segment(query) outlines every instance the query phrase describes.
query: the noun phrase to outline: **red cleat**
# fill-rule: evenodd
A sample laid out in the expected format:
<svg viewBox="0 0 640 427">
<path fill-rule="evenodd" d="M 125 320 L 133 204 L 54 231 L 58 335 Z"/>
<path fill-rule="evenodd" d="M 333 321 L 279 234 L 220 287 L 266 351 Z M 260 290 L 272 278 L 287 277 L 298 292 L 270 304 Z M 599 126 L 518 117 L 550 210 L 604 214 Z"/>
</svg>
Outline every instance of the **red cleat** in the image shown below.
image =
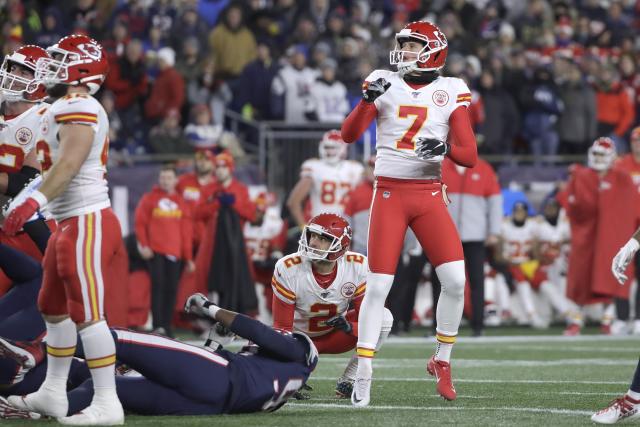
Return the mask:
<svg viewBox="0 0 640 427">
<path fill-rule="evenodd" d="M 452 401 L 456 399 L 457 394 L 451 380 L 451 373 L 450 364 L 447 362 L 435 359 L 435 355 L 428 360 L 427 369 L 428 373 L 436 378 L 437 384 L 437 392 L 446 400 Z"/>
<path fill-rule="evenodd" d="M 563 335 L 566 336 L 576 336 L 580 335 L 581 331 L 581 327 L 577 324 L 574 323 L 574 324 L 567 325 L 569 326 L 564 330 Z"/>
</svg>

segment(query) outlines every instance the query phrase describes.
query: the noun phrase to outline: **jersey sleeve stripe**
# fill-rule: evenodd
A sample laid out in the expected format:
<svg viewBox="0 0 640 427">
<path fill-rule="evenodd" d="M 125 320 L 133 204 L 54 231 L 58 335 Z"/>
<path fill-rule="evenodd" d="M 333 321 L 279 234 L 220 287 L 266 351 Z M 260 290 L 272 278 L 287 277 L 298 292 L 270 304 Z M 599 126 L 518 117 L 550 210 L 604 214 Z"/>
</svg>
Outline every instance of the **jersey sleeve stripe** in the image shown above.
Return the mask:
<svg viewBox="0 0 640 427">
<path fill-rule="evenodd" d="M 459 94 L 458 93 L 457 98 L 460 98 L 471 97 L 471 93 L 461 93 L 463 94 Z"/>
<path fill-rule="evenodd" d="M 55 120 L 57 123 L 72 122 L 80 122 L 97 123 L 97 115 L 95 114 L 77 112 L 79 113 L 70 113 L 60 114 L 55 116 Z"/>
<path fill-rule="evenodd" d="M 353 296 L 356 297 L 357 297 L 364 293 L 366 289 L 366 282 L 361 284 L 356 288 L 356 290 Z"/>
<path fill-rule="evenodd" d="M 292 292 L 284 288 L 284 286 L 274 279 L 272 279 L 272 286 L 275 291 L 281 295 L 289 300 L 294 301 L 295 301 L 296 297 L 295 293 Z"/>
</svg>

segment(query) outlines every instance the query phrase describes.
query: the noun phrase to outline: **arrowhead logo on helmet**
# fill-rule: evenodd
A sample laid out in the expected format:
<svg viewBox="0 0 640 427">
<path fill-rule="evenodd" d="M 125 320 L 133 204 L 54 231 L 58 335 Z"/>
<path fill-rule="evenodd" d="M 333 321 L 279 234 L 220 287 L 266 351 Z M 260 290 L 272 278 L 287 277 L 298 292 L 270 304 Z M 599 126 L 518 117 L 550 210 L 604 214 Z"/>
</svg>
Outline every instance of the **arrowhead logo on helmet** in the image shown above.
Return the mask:
<svg viewBox="0 0 640 427">
<path fill-rule="evenodd" d="M 391 65 L 396 65 L 399 73 L 404 74 L 416 71 L 424 72 L 429 71 L 435 71 L 444 67 L 448 51 L 448 43 L 446 37 L 436 25 L 430 22 L 424 21 L 416 21 L 408 24 L 398 33 L 396 33 L 395 38 L 396 42 L 395 47 L 390 53 L 390 61 Z M 419 52 L 415 52 L 410 50 L 403 50 L 403 43 L 409 41 L 416 41 L 422 44 L 423 48 Z"/>
</svg>

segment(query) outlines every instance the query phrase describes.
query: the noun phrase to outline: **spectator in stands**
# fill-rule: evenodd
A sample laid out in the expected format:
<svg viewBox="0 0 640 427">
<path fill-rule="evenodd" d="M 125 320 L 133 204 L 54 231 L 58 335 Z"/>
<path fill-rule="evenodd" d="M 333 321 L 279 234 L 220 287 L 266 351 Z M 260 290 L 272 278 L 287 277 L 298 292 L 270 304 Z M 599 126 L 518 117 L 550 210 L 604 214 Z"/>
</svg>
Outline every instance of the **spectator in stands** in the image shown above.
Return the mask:
<svg viewBox="0 0 640 427">
<path fill-rule="evenodd" d="M 119 137 L 122 127 L 122 122 L 118 113 L 115 107 L 115 98 L 113 93 L 107 90 L 101 92 L 99 100 L 105 111 L 109 120 L 109 128 L 108 132 L 109 144 L 109 149 L 114 149 L 119 150 L 122 148 L 123 144 Z"/>
<path fill-rule="evenodd" d="M 151 79 L 155 79 L 158 74 L 159 74 L 158 53 L 162 48 L 166 47 L 166 40 L 163 38 L 162 31 L 159 26 L 152 26 L 149 30 L 148 35 L 143 44 L 146 64 L 147 64 L 147 74 Z"/>
<path fill-rule="evenodd" d="M 350 106 L 348 101 L 346 88 L 342 82 L 336 80 L 336 74 L 337 64 L 335 60 L 328 58 L 320 65 L 321 74 L 317 79 L 314 85 L 311 86 L 311 92 L 310 94 L 312 111 L 307 115 L 307 118 L 323 122 L 341 122 L 350 110 Z"/>
<path fill-rule="evenodd" d="M 101 42 L 108 59 L 112 63 L 114 62 L 125 53 L 125 49 L 130 39 L 128 28 L 128 23 L 125 18 L 119 18 L 115 20 L 109 36 L 109 37 Z"/>
<path fill-rule="evenodd" d="M 174 108 L 169 110 L 163 120 L 157 125 L 152 128 L 149 134 L 148 143 L 154 153 L 163 154 L 188 153 L 193 151 L 193 150 L 180 125 L 181 116 L 179 110 Z"/>
<path fill-rule="evenodd" d="M 609 137 L 615 141 L 617 150 L 621 152 L 627 151 L 627 145 L 624 138 L 633 123 L 635 116 L 634 107 L 628 93 L 621 83 L 619 73 L 611 65 L 606 65 L 601 67 L 599 75 L 594 76 L 596 80 L 597 124 L 598 135 L 604 135 Z"/>
<path fill-rule="evenodd" d="M 236 109 L 241 112 L 246 118 L 257 120 L 271 120 L 274 118 L 271 110 L 271 87 L 274 79 L 278 71 L 278 65 L 272 56 L 272 48 L 270 43 L 265 41 L 259 41 L 257 47 L 257 58 L 245 67 L 240 77 L 242 84 L 237 86 L 237 92 L 234 97 L 233 103 Z"/>
<path fill-rule="evenodd" d="M 194 271 L 195 265 L 192 259 L 192 245 L 193 233 L 190 207 L 176 190 L 177 178 L 175 168 L 171 165 L 164 165 L 159 173 L 158 185 L 149 192 L 142 196 L 135 213 L 135 232 L 138 243 L 138 250 L 142 258 L 148 261 L 152 287 L 152 302 L 151 306 L 154 332 L 172 337 L 171 325 L 177 292 L 177 287 L 183 261 L 188 271 Z"/>
<path fill-rule="evenodd" d="M 160 37 L 163 41 L 169 40 L 172 31 L 177 20 L 178 12 L 177 3 L 170 0 L 158 0 L 151 2 L 148 12 L 148 18 L 151 28 L 155 28 L 159 31 Z"/>
<path fill-rule="evenodd" d="M 537 156 L 546 155 L 555 155 L 558 149 L 559 139 L 556 124 L 559 116 L 563 111 L 564 107 L 552 78 L 550 69 L 545 66 L 540 66 L 535 70 L 531 83 L 523 87 L 521 98 L 524 104 L 523 135 L 530 145 L 531 152 L 536 158 L 535 163 L 541 163 Z"/>
<path fill-rule="evenodd" d="M 198 68 L 198 75 L 197 79 L 190 81 L 187 87 L 187 95 L 188 103 L 192 105 L 199 104 L 207 104 L 212 114 L 213 123 L 221 126 L 224 122 L 224 112 L 227 106 L 232 100 L 233 96 L 229 85 L 217 75 L 215 61 L 211 58 L 205 58 Z"/>
<path fill-rule="evenodd" d="M 153 122 L 156 122 L 162 118 L 167 116 L 169 111 L 174 109 L 180 111 L 184 103 L 185 97 L 184 79 L 174 67 L 175 63 L 175 52 L 170 48 L 166 47 L 158 50 L 158 62 L 160 73 L 157 77 L 151 89 L 150 95 L 145 104 L 145 116 Z"/>
<path fill-rule="evenodd" d="M 214 125 L 212 122 L 211 112 L 206 104 L 196 104 L 191 109 L 191 121 L 186 127 L 184 132 L 189 142 L 194 148 L 199 149 L 213 148 L 218 145 L 223 132 L 223 127 L 220 125 Z"/>
<path fill-rule="evenodd" d="M 595 139 L 597 130 L 596 113 L 596 100 L 595 93 L 590 85 L 586 83 L 577 64 L 570 62 L 563 74 L 558 76 L 559 82 L 558 91 L 565 108 L 559 118 L 558 127 L 560 142 L 560 151 L 569 154 L 584 154 L 587 150 L 590 143 Z"/>
<path fill-rule="evenodd" d="M 208 27 L 205 21 L 199 16 L 196 7 L 188 6 L 183 11 L 179 19 L 175 23 L 171 32 L 171 44 L 176 50 L 182 45 L 183 41 L 194 37 L 198 42 L 198 46 L 205 46 L 207 41 Z"/>
<path fill-rule="evenodd" d="M 244 23 L 244 12 L 241 5 L 237 3 L 232 3 L 227 9 L 221 19 L 220 23 L 216 25 L 209 35 L 209 46 L 217 67 L 218 72 L 221 78 L 226 79 L 232 79 L 238 77 L 242 71 L 244 67 L 256 57 L 256 42 L 254 36 Z"/>
<path fill-rule="evenodd" d="M 196 37 L 187 37 L 180 40 L 181 49 L 176 62 L 175 68 L 183 78 L 188 92 L 188 87 L 199 78 L 201 71 L 200 43 Z"/>
<path fill-rule="evenodd" d="M 510 93 L 501 86 L 496 84 L 493 72 L 489 70 L 484 70 L 481 75 L 479 81 L 479 91 L 482 101 L 484 109 L 484 122 L 478 127 L 477 139 L 479 143 L 479 152 L 487 154 L 512 154 L 514 139 L 518 131 L 520 118 L 517 107 L 513 98 Z"/>
<path fill-rule="evenodd" d="M 287 51 L 288 62 L 277 74 L 272 83 L 272 112 L 274 116 L 290 123 L 300 123 L 308 121 L 305 114 L 310 108 L 310 96 L 311 86 L 315 84 L 317 72 L 306 66 L 306 60 L 305 51 L 303 46 L 292 46 Z"/>
<path fill-rule="evenodd" d="M 344 14 L 334 10 L 328 17 L 326 28 L 319 38 L 319 42 L 328 47 L 327 55 L 337 55 L 338 49 L 347 33 L 346 28 L 345 18 Z"/>
<path fill-rule="evenodd" d="M 62 14 L 57 7 L 51 6 L 46 9 L 42 17 L 42 30 L 35 35 L 34 44 L 45 47 L 53 45 L 65 35 L 64 23 Z"/>
</svg>

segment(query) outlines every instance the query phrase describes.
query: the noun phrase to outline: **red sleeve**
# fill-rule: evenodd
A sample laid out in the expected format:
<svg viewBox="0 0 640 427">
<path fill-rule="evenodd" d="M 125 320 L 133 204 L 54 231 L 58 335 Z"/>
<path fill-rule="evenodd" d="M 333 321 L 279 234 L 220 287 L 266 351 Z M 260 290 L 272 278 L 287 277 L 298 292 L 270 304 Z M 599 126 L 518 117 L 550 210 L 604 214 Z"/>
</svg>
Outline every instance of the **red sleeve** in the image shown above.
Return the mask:
<svg viewBox="0 0 640 427">
<path fill-rule="evenodd" d="M 453 161 L 459 165 L 467 167 L 474 167 L 477 161 L 477 149 L 475 137 L 471 124 L 467 107 L 461 106 L 454 110 L 449 119 L 451 149 L 448 155 Z"/>
<path fill-rule="evenodd" d="M 219 204 L 216 198 L 212 201 L 202 201 L 196 204 L 193 217 L 195 220 L 202 221 L 206 221 L 210 219 L 219 208 Z"/>
<path fill-rule="evenodd" d="M 256 206 L 250 199 L 247 187 L 238 182 L 237 185 L 230 189 L 234 194 L 236 198 L 234 205 L 233 204 L 234 209 L 239 215 L 242 219 L 247 220 L 251 222 L 255 221 L 256 217 Z"/>
<path fill-rule="evenodd" d="M 186 262 L 192 260 L 193 256 L 193 219 L 191 215 L 191 209 L 187 202 L 182 201 L 182 209 L 184 214 L 182 218 L 182 224 L 181 222 L 182 230 L 182 246 L 183 258 Z"/>
<path fill-rule="evenodd" d="M 282 301 L 276 296 L 274 294 L 272 301 L 273 327 L 289 331 L 293 331 L 293 325 L 295 308 L 295 304 L 288 304 Z"/>
<path fill-rule="evenodd" d="M 135 225 L 135 232 L 136 238 L 141 246 L 145 247 L 149 247 L 149 242 L 147 226 L 151 216 L 151 209 L 152 205 L 149 194 L 145 194 L 140 201 L 135 211 L 135 217 L 134 221 Z"/>
<path fill-rule="evenodd" d="M 359 316 L 359 312 L 362 302 L 364 298 L 364 295 L 362 295 L 352 300 L 353 306 L 352 310 L 356 311 L 355 312 L 355 320 L 357 320 Z"/>
<path fill-rule="evenodd" d="M 367 103 L 361 100 L 350 113 L 344 121 L 341 130 L 341 136 L 346 143 L 352 143 L 359 139 L 360 137 L 377 116 L 378 111 L 374 103 Z"/>
<path fill-rule="evenodd" d="M 621 116 L 617 126 L 614 131 L 615 134 L 620 137 L 623 137 L 631 125 L 635 117 L 635 114 L 633 104 L 628 95 L 626 91 L 622 90 L 621 89 L 619 97 L 619 102 L 621 106 Z"/>
</svg>

